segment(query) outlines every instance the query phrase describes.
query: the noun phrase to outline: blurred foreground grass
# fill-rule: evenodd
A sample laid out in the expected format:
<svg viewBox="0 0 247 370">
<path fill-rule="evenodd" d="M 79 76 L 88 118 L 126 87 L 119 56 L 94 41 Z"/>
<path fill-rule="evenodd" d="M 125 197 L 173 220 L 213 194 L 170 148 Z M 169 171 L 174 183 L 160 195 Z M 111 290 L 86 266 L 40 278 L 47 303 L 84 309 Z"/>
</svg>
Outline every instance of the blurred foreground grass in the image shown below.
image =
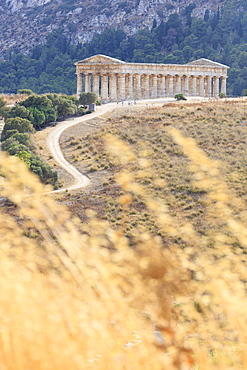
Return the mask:
<svg viewBox="0 0 247 370">
<path fill-rule="evenodd" d="M 51 195 L 40 195 L 48 190 L 15 157 L 8 158 L 1 153 L 0 160 L 1 174 L 0 195 L 7 198 L 17 206 L 18 219 L 1 212 L 0 235 L 1 254 L 0 265 L 0 369 L 84 369 L 88 367 L 95 369 L 243 369 L 247 369 L 246 344 L 246 245 L 247 237 L 245 212 L 241 200 L 235 197 L 224 182 L 215 162 L 211 160 L 198 148 L 193 140 L 185 137 L 177 130 L 171 128 L 170 135 L 179 145 L 189 160 L 190 170 L 193 174 L 195 188 L 205 193 L 206 205 L 220 227 L 210 235 L 199 234 L 191 223 L 170 214 L 166 203 L 169 199 L 169 195 L 161 201 L 155 192 L 151 193 L 139 179 L 147 176 L 155 179 L 160 192 L 167 191 L 165 181 L 152 174 L 152 164 L 145 158 L 139 160 L 128 145 L 111 135 L 106 138 L 108 150 L 124 167 L 128 162 L 138 163 L 137 171 L 116 173 L 116 181 L 122 189 L 119 201 L 123 209 L 121 224 L 118 228 L 113 229 L 108 221 L 98 219 L 94 212 L 88 211 L 88 223 L 82 226 L 77 218 L 73 218 L 64 206 L 56 203 Z M 131 244 L 125 233 L 125 221 L 134 196 L 139 197 L 153 216 L 162 235 L 169 237 L 169 244 L 164 248 L 161 236 L 136 228 Z M 183 241 L 182 247 L 175 242 L 178 237 Z"/>
</svg>

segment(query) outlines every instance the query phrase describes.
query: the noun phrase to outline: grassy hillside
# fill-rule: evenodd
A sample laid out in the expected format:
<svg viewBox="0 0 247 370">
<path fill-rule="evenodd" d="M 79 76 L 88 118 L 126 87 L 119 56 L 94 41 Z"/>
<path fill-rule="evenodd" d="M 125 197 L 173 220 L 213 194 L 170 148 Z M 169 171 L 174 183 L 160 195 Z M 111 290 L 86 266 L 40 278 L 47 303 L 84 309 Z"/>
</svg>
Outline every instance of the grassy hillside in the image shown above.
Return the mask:
<svg viewBox="0 0 247 370">
<path fill-rule="evenodd" d="M 99 127 L 83 135 L 80 126 L 72 132 L 66 132 L 63 138 L 67 156 L 72 158 L 75 165 L 86 168 L 97 182 L 93 187 L 75 193 L 55 196 L 69 205 L 72 214 L 52 196 L 42 194 L 48 190 L 14 157 L 0 156 L 1 179 L 0 195 L 11 200 L 11 212 L 4 205 L 0 209 L 0 248 L 1 254 L 0 273 L 0 365 L 9 370 L 35 369 L 39 370 L 68 369 L 82 370 L 89 367 L 93 369 L 206 370 L 246 369 L 246 322 L 246 262 L 247 224 L 246 215 L 245 174 L 246 102 L 219 102 L 193 105 L 184 103 L 166 105 L 162 108 L 147 108 L 114 115 Z M 81 223 L 76 213 L 86 222 Z"/>
<path fill-rule="evenodd" d="M 209 237 L 213 231 L 217 233 L 218 225 L 215 221 L 213 214 L 206 210 L 208 203 L 205 190 L 195 188 L 193 172 L 187 158 L 183 153 L 181 147 L 173 140 L 170 132 L 171 128 L 177 128 L 186 136 L 195 139 L 198 146 L 213 160 L 218 162 L 220 174 L 230 188 L 232 193 L 240 197 L 245 204 L 247 199 L 245 186 L 247 181 L 246 166 L 246 146 L 247 134 L 246 130 L 247 118 L 246 110 L 247 102 L 243 100 L 239 102 L 228 101 L 210 102 L 200 104 L 178 103 L 167 104 L 160 108 L 141 108 L 134 112 L 130 108 L 120 115 L 113 114 L 100 129 L 86 128 L 90 132 L 83 134 L 85 127 L 77 126 L 78 137 L 73 129 L 66 131 L 62 140 L 65 153 L 68 160 L 91 177 L 93 189 L 89 188 L 82 191 L 83 198 L 74 200 L 73 195 L 67 196 L 70 200 L 69 207 L 84 220 L 84 207 L 94 207 L 100 216 L 110 221 L 115 228 L 119 227 L 123 221 L 124 210 L 118 199 L 122 192 L 114 178 L 123 170 L 130 172 L 137 182 L 145 187 L 149 194 L 158 198 L 161 204 L 166 203 L 170 213 L 178 218 L 182 222 L 191 221 L 198 232 Z M 124 220 L 127 236 L 133 239 L 133 230 L 145 228 L 155 234 L 161 234 L 165 241 L 165 234 L 159 230 L 153 217 L 144 204 L 141 196 L 135 195 L 128 209 L 128 213 Z M 121 140 L 133 150 L 135 157 L 123 164 L 115 161 L 106 149 L 106 134 L 112 134 Z M 177 243 L 184 243 L 180 239 Z M 121 143 L 118 148 L 121 152 Z"/>
</svg>

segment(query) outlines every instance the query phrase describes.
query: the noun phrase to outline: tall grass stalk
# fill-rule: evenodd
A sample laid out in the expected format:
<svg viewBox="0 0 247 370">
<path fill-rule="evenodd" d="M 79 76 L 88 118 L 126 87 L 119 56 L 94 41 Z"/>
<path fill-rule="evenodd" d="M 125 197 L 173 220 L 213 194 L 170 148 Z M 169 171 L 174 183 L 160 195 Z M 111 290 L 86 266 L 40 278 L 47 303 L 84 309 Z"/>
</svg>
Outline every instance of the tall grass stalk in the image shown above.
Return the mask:
<svg viewBox="0 0 247 370">
<path fill-rule="evenodd" d="M 115 179 L 124 191 L 119 200 L 127 213 L 134 195 L 140 196 L 157 221 L 162 233 L 175 240 L 179 236 L 184 242 L 183 249 L 175 242 L 165 246 L 161 237 L 136 229 L 134 246 L 130 247 L 123 221 L 119 229 L 113 229 L 108 222 L 98 219 L 93 212 L 88 212 L 89 222 L 83 225 L 50 195 L 42 194 L 51 188 L 44 187 L 16 158 L 0 155 L 1 180 L 0 195 L 9 199 L 16 207 L 14 214 L 6 213 L 4 206 L 0 215 L 1 256 L 0 265 L 0 369 L 20 370 L 25 369 L 148 369 L 246 369 L 246 364 L 246 251 L 246 223 L 241 202 L 233 195 L 221 178 L 219 166 L 207 158 L 197 147 L 195 143 L 174 130 L 170 133 L 191 161 L 191 169 L 194 174 L 194 187 L 205 190 L 210 218 L 222 224 L 222 231 L 209 236 L 199 235 L 189 221 L 184 222 L 169 214 L 168 207 L 139 184 L 138 179 L 153 171 L 147 159 L 138 160 L 129 147 L 111 136 L 106 138 L 111 155 L 117 156 L 122 162 L 137 161 L 140 169 L 134 173 L 119 173 Z M 158 186 L 166 187 L 161 179 Z"/>
</svg>

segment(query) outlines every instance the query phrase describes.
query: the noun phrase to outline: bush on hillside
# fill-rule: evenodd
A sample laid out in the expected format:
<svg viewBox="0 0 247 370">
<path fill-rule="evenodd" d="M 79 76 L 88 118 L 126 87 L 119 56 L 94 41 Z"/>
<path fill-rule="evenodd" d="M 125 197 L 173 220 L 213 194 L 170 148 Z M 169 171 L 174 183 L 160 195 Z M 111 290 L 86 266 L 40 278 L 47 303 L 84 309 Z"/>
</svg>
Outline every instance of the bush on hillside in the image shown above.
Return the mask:
<svg viewBox="0 0 247 370">
<path fill-rule="evenodd" d="M 19 89 L 17 92 L 17 94 L 29 95 L 33 94 L 33 91 L 30 89 Z"/>
<path fill-rule="evenodd" d="M 187 100 L 184 96 L 184 94 L 180 93 L 178 95 L 177 93 L 174 97 L 175 99 L 179 101 L 182 100 Z"/>
</svg>

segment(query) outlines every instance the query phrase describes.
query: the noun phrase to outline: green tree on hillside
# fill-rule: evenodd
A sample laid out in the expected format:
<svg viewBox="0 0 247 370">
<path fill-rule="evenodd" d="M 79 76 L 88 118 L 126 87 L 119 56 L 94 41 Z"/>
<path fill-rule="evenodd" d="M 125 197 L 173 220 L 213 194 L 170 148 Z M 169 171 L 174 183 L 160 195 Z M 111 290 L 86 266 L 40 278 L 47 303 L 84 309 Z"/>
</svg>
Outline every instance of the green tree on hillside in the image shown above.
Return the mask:
<svg viewBox="0 0 247 370">
<path fill-rule="evenodd" d="M 93 92 L 83 92 L 85 93 L 81 93 L 79 99 L 79 103 L 84 106 L 88 106 L 87 105 L 95 103 L 97 99 L 97 95 Z"/>
<path fill-rule="evenodd" d="M 16 118 L 9 118 L 6 120 L 2 134 L 1 140 L 3 141 L 8 137 L 8 131 L 15 130 L 19 133 L 28 133 L 30 134 L 35 132 L 35 130 L 33 126 L 29 120 L 18 117 L 14 117 Z"/>
<path fill-rule="evenodd" d="M 33 118 L 30 111 L 24 106 L 17 104 L 17 105 L 11 108 L 5 115 L 5 119 L 18 117 L 25 119 L 29 119 L 28 120 L 32 121 Z"/>
</svg>

